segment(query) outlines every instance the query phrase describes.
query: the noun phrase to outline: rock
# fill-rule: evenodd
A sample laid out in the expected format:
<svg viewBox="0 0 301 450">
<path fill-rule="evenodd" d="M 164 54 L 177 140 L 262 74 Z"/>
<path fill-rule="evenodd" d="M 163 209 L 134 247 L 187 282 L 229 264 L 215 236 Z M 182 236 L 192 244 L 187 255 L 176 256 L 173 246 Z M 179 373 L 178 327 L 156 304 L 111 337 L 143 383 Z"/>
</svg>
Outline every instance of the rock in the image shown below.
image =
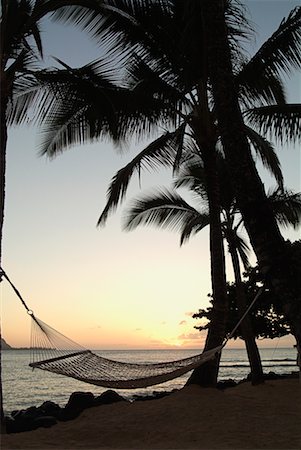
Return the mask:
<svg viewBox="0 0 301 450">
<path fill-rule="evenodd" d="M 18 416 L 20 417 L 16 420 L 10 417 L 5 417 L 6 431 L 8 433 L 15 433 L 29 431 L 36 429 L 38 426 L 34 424 L 34 419 Z"/>
<path fill-rule="evenodd" d="M 237 386 L 237 384 L 234 380 L 230 379 L 229 380 L 221 381 L 217 383 L 217 388 L 222 390 L 228 388 Z"/>
<path fill-rule="evenodd" d="M 56 424 L 57 423 L 57 419 L 55 417 L 51 416 L 39 416 L 41 417 L 36 417 L 33 421 L 33 425 L 36 429 L 37 428 L 41 427 L 48 428 Z"/>
<path fill-rule="evenodd" d="M 81 414 L 82 410 L 77 409 L 75 410 L 63 408 L 60 412 L 58 419 L 59 420 L 63 422 L 72 420 L 76 418 Z"/>
<path fill-rule="evenodd" d="M 34 406 L 33 406 L 31 407 L 30 407 L 25 410 L 22 410 L 21 409 L 20 414 L 15 415 L 14 418 L 16 420 L 25 420 L 29 421 L 33 420 L 41 414 L 38 407 Z"/>
<path fill-rule="evenodd" d="M 108 390 L 104 392 L 100 395 L 101 396 L 96 397 L 94 405 L 100 405 L 116 403 L 117 402 L 126 401 L 126 399 L 125 399 L 113 390 Z"/>
<path fill-rule="evenodd" d="M 13 417 L 6 416 L 5 419 L 5 425 L 6 431 L 8 434 L 12 433 L 17 432 L 16 429 L 16 422 Z"/>
<path fill-rule="evenodd" d="M 13 410 L 11 414 L 12 418 L 17 419 L 23 414 L 24 414 L 25 410 Z"/>
<path fill-rule="evenodd" d="M 42 416 L 52 416 L 58 419 L 61 413 L 61 407 L 57 404 L 51 401 L 46 401 L 38 408 Z"/>
<path fill-rule="evenodd" d="M 178 391 L 178 389 L 174 389 L 171 391 L 153 391 L 151 394 L 147 395 L 134 395 L 133 398 L 134 401 L 142 401 L 159 399 L 167 396 L 177 391 Z"/>
<path fill-rule="evenodd" d="M 81 410 L 85 409 L 94 405 L 95 398 L 92 392 L 73 392 L 70 396 L 67 404 L 65 408 L 66 409 L 71 409 L 69 410 L 77 409 Z"/>
<path fill-rule="evenodd" d="M 75 392 L 70 395 L 68 402 L 65 407 L 58 416 L 59 420 L 64 421 L 71 420 L 79 416 L 82 411 L 87 408 L 91 407 L 95 405 L 95 399 L 94 395 L 90 392 Z"/>
<path fill-rule="evenodd" d="M 270 371 L 269 373 L 265 374 L 264 378 L 267 380 L 271 380 L 280 379 L 281 377 L 280 375 L 275 373 L 275 372 Z"/>
<path fill-rule="evenodd" d="M 8 433 L 14 433 L 27 431 L 34 430 L 40 427 L 49 427 L 57 423 L 57 419 L 58 419 L 61 412 L 61 408 L 53 402 L 48 401 L 43 403 L 40 407 L 33 406 L 24 410 L 16 410 L 11 413 L 11 417 L 6 417 L 6 427 Z"/>
</svg>

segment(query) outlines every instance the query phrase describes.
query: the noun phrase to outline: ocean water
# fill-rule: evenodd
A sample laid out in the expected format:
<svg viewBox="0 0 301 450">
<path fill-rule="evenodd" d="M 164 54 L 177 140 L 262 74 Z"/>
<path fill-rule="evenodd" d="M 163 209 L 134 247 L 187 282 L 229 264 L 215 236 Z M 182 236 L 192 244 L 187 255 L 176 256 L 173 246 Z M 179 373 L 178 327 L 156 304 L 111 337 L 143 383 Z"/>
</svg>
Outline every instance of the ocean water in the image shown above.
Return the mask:
<svg viewBox="0 0 301 450">
<path fill-rule="evenodd" d="M 7 350 L 2 352 L 2 369 L 4 409 L 6 413 L 19 409 L 24 409 L 31 406 L 38 406 L 45 401 L 50 400 L 62 406 L 66 404 L 71 393 L 75 391 L 93 392 L 96 396 L 108 389 L 95 386 L 66 377 L 37 369 L 33 370 L 28 366 L 30 359 L 30 350 Z M 177 360 L 197 354 L 198 350 L 139 350 L 105 351 L 101 350 L 94 353 L 113 360 L 137 363 L 148 363 Z M 265 374 L 271 372 L 283 374 L 298 370 L 296 363 L 296 351 L 292 348 L 282 348 L 272 349 L 260 349 Z M 224 349 L 222 354 L 219 380 L 233 379 L 237 381 L 246 377 L 249 372 L 249 366 L 245 349 Z M 168 382 L 142 389 L 128 390 L 115 390 L 123 396 L 131 400 L 134 395 L 144 395 L 162 391 L 169 391 L 183 387 L 190 373 Z"/>
</svg>

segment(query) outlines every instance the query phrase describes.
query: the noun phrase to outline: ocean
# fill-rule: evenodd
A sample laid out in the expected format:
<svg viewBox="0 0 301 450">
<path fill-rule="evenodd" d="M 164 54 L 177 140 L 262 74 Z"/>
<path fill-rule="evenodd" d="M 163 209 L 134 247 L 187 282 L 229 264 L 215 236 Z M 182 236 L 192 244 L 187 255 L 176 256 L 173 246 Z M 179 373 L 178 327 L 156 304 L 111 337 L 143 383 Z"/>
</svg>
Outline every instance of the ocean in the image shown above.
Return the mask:
<svg viewBox="0 0 301 450">
<path fill-rule="evenodd" d="M 30 350 L 7 350 L 2 352 L 3 403 L 5 412 L 8 414 L 14 410 L 23 409 L 33 406 L 38 406 L 45 401 L 50 400 L 62 406 L 66 404 L 71 393 L 75 391 L 93 392 L 94 395 L 99 395 L 107 389 L 92 385 L 37 369 L 33 370 L 28 366 L 30 359 Z M 113 360 L 138 363 L 148 363 L 177 360 L 197 354 L 197 350 L 177 350 L 110 350 L 94 351 L 99 355 Z M 292 348 L 260 349 L 265 374 L 271 372 L 283 374 L 298 370 L 296 363 L 296 350 Z M 249 366 L 245 349 L 224 349 L 222 354 L 219 381 L 230 379 L 238 381 L 246 377 L 249 372 Z M 146 388 L 131 390 L 115 390 L 121 395 L 132 400 L 134 395 L 148 395 L 154 392 L 169 391 L 183 387 L 190 373 L 170 381 Z"/>
</svg>

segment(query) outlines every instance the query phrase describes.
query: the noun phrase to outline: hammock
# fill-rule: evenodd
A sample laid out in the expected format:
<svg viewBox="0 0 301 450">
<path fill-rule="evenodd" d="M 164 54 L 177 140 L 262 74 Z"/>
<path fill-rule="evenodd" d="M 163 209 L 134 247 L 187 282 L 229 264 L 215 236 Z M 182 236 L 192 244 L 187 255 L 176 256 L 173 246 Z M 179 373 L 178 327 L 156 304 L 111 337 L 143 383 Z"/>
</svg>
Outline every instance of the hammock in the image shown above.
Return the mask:
<svg viewBox="0 0 301 450">
<path fill-rule="evenodd" d="M 155 363 L 147 364 L 136 364 L 111 360 L 98 355 L 89 350 L 83 348 L 46 324 L 32 315 L 32 327 L 31 346 L 34 350 L 33 355 L 34 361 L 29 364 L 31 368 L 37 368 L 70 377 L 95 385 L 111 388 L 117 388 L 130 389 L 141 388 L 165 382 L 172 379 L 180 376 L 218 355 L 221 350 L 222 346 L 213 349 L 201 354 L 183 359 L 170 362 Z"/>
<path fill-rule="evenodd" d="M 30 367 L 39 369 L 66 376 L 91 384 L 111 388 L 117 388 L 130 389 L 141 388 L 162 383 L 178 377 L 219 356 L 222 350 L 252 307 L 262 291 L 262 287 L 244 314 L 222 345 L 191 357 L 174 361 L 144 364 L 136 364 L 111 360 L 98 355 L 74 342 L 36 317 L 26 304 L 19 292 L 2 269 L 1 274 L 6 278 L 32 319 L 31 340 L 31 347 L 32 351 Z"/>
</svg>

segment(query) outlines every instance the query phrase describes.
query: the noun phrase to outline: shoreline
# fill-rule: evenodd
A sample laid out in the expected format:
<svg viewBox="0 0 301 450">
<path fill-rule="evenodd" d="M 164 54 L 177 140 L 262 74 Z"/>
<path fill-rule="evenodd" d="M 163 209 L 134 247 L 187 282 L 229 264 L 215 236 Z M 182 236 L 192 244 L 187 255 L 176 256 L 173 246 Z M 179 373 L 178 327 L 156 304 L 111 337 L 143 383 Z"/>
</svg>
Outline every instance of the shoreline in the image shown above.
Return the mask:
<svg viewBox="0 0 301 450">
<path fill-rule="evenodd" d="M 2 449 L 47 449 L 51 448 L 66 449 L 103 449 L 108 448 L 123 449 L 232 449 L 236 448 L 243 449 L 296 449 L 301 448 L 301 384 L 298 379 L 290 378 L 282 379 L 268 380 L 262 385 L 252 386 L 250 382 L 241 383 L 233 388 L 221 390 L 196 386 L 187 386 L 162 398 L 147 401 L 123 402 L 92 407 L 83 411 L 80 416 L 71 421 L 59 423 L 51 428 L 40 428 L 34 431 L 2 435 Z"/>
</svg>

